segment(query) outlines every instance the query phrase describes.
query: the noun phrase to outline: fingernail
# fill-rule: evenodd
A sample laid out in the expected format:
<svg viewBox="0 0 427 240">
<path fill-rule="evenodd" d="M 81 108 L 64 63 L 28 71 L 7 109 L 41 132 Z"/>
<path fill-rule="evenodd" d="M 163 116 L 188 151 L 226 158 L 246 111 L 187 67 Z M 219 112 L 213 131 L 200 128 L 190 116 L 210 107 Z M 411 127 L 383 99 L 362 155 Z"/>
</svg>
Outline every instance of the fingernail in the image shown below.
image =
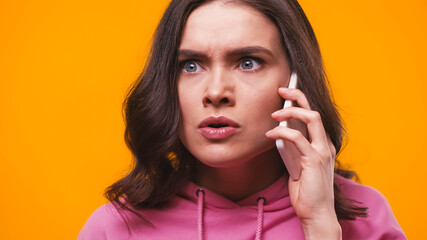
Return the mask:
<svg viewBox="0 0 427 240">
<path fill-rule="evenodd" d="M 265 134 L 266 136 L 271 135 L 273 131 L 271 130 L 267 131 Z"/>
</svg>

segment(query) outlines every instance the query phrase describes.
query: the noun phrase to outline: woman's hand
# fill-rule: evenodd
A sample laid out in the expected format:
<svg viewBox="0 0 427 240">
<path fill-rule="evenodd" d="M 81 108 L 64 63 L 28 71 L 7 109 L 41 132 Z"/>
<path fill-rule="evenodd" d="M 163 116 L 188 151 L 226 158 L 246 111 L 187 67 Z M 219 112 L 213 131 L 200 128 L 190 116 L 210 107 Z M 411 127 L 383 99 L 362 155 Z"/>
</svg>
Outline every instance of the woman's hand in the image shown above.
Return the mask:
<svg viewBox="0 0 427 240">
<path fill-rule="evenodd" d="M 273 119 L 280 121 L 284 121 L 292 118 L 304 122 L 307 126 L 309 141 L 304 137 L 302 133 L 297 130 L 281 126 L 275 128 L 266 133 L 266 136 L 274 140 L 281 139 L 292 142 L 301 154 L 300 160 L 302 168 L 301 177 L 297 180 L 289 179 L 289 192 L 291 201 L 296 213 L 300 220 L 306 237 L 306 239 L 341 239 L 341 229 L 336 216 L 334 205 L 334 190 L 333 186 L 334 172 L 334 164 L 336 152 L 335 148 L 325 130 L 319 113 L 310 109 L 306 96 L 298 89 L 279 88 L 279 95 L 284 98 L 297 102 L 300 107 L 290 107 L 277 111 L 272 114 Z"/>
</svg>

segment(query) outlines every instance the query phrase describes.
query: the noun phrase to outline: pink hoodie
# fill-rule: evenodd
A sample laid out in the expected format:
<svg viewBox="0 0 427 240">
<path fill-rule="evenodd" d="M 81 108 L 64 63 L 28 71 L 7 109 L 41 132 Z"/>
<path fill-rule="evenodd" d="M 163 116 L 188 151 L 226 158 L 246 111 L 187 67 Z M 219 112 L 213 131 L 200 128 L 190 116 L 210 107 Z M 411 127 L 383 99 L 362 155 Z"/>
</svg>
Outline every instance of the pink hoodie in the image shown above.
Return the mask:
<svg viewBox="0 0 427 240">
<path fill-rule="evenodd" d="M 78 236 L 78 240 L 96 240 L 105 239 L 112 240 L 135 239 L 205 239 L 209 240 L 218 239 L 266 239 L 304 239 L 304 235 L 299 221 L 290 202 L 287 186 L 287 178 L 283 176 L 269 187 L 238 202 L 233 202 L 209 190 L 190 183 L 178 194 L 173 197 L 173 203 L 170 208 L 161 210 L 141 210 L 140 214 L 152 224 L 144 222 L 133 214 L 128 212 L 124 214 L 128 222 L 129 230 L 114 206 L 110 203 L 102 206 L 92 214 Z M 395 218 L 387 201 L 379 192 L 370 187 L 362 185 L 336 175 L 335 180 L 340 187 L 344 195 L 361 202 L 368 207 L 369 218 L 358 218 L 354 221 L 346 220 L 340 221 L 342 229 L 343 239 L 367 240 L 372 239 L 406 239 L 405 235 Z"/>
</svg>

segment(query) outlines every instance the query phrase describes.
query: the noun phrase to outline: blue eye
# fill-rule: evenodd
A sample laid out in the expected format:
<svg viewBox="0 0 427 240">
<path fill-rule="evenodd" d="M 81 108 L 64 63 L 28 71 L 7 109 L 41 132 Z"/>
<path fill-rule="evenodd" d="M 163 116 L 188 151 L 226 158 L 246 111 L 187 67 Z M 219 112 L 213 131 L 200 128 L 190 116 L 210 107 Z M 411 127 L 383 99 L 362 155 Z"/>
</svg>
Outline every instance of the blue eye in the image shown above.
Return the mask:
<svg viewBox="0 0 427 240">
<path fill-rule="evenodd" d="M 244 58 L 240 65 L 241 69 L 248 70 L 252 70 L 257 69 L 262 65 L 257 60 L 250 58 Z"/>
<path fill-rule="evenodd" d="M 197 62 L 193 61 L 189 61 L 184 64 L 184 70 L 189 73 L 192 73 L 200 71 L 200 66 Z"/>
</svg>

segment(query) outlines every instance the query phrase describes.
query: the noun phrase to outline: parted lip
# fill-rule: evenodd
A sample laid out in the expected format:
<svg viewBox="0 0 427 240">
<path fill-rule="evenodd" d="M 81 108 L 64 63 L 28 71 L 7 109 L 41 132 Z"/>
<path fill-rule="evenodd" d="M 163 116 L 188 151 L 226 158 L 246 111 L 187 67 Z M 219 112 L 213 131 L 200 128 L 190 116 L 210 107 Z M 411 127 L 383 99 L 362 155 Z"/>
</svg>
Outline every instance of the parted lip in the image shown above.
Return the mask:
<svg viewBox="0 0 427 240">
<path fill-rule="evenodd" d="M 228 126 L 236 128 L 240 127 L 239 126 L 239 124 L 232 120 L 226 117 L 222 116 L 210 116 L 202 121 L 198 126 L 199 128 L 212 127 L 223 127 Z"/>
</svg>

